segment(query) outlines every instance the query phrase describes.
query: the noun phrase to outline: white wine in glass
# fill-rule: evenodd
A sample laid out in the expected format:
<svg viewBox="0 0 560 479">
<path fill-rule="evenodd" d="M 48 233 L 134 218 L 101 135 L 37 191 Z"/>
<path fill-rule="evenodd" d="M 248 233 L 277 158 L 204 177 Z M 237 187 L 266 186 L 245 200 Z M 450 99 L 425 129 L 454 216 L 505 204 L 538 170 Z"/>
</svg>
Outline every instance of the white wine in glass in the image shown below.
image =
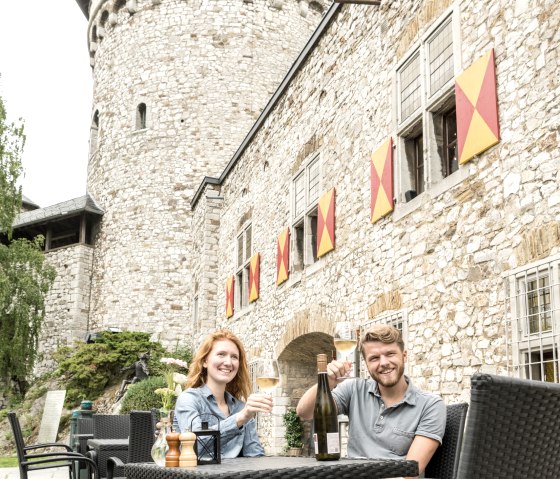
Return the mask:
<svg viewBox="0 0 560 479">
<path fill-rule="evenodd" d="M 346 361 L 353 362 L 352 354 L 355 350 L 357 346 L 357 333 L 351 322 L 344 321 L 335 323 L 334 344 L 337 351 L 337 358 Z M 354 376 L 348 373 L 343 379 Z"/>
<path fill-rule="evenodd" d="M 274 390 L 280 383 L 280 379 L 277 361 L 272 359 L 262 359 L 257 362 L 256 379 L 256 383 L 260 391 L 264 392 L 266 394 L 271 395 Z"/>
</svg>

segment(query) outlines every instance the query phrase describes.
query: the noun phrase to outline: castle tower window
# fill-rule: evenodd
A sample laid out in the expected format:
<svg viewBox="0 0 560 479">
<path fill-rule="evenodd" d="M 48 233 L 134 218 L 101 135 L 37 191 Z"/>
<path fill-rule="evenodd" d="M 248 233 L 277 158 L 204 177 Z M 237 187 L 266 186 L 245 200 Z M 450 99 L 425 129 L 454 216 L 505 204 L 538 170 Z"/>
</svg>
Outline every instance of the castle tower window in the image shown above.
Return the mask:
<svg viewBox="0 0 560 479">
<path fill-rule="evenodd" d="M 137 130 L 146 129 L 147 127 L 147 108 L 145 103 L 141 103 L 137 105 L 136 114 L 136 128 Z"/>
<path fill-rule="evenodd" d="M 94 155 L 97 150 L 98 139 L 99 125 L 99 112 L 100 111 L 96 110 L 93 116 L 92 123 L 90 129 L 90 157 Z"/>
</svg>

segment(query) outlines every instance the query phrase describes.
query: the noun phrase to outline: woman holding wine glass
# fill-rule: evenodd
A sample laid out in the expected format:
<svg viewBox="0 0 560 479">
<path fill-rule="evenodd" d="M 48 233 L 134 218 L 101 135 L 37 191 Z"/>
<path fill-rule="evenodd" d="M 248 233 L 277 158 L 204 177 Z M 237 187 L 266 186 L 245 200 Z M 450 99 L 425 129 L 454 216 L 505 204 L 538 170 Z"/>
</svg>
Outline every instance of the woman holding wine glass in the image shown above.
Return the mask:
<svg viewBox="0 0 560 479">
<path fill-rule="evenodd" d="M 268 413 L 272 411 L 272 397 L 260 394 L 251 394 L 251 384 L 246 353 L 241 341 L 229 330 L 219 330 L 207 336 L 195 355 L 190 365 L 185 392 L 181 393 L 176 402 L 174 418 L 174 431 L 183 432 L 200 429 L 202 420 L 208 421 L 208 415 L 214 415 L 219 421 L 220 438 L 222 458 L 263 456 L 264 450 L 257 435 L 254 418 L 257 413 Z"/>
</svg>

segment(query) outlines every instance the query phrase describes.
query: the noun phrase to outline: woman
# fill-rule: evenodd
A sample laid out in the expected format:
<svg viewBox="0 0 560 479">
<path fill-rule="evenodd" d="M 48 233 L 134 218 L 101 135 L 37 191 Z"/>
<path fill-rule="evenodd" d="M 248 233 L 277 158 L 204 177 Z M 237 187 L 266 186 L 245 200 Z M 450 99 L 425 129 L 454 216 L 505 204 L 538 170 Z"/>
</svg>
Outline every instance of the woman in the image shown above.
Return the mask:
<svg viewBox="0 0 560 479">
<path fill-rule="evenodd" d="M 264 450 L 257 435 L 254 418 L 258 412 L 268 413 L 272 411 L 272 397 L 250 393 L 251 387 L 246 355 L 243 345 L 234 334 L 226 330 L 219 330 L 206 337 L 192 361 L 189 370 L 186 388 L 177 399 L 174 417 L 174 430 L 180 432 L 190 431 L 192 422 L 192 430 L 201 429 L 201 421 L 212 423 L 212 417 L 204 414 L 213 414 L 219 418 L 220 442 L 222 458 L 232 458 L 240 456 L 250 457 L 264 455 Z"/>
</svg>

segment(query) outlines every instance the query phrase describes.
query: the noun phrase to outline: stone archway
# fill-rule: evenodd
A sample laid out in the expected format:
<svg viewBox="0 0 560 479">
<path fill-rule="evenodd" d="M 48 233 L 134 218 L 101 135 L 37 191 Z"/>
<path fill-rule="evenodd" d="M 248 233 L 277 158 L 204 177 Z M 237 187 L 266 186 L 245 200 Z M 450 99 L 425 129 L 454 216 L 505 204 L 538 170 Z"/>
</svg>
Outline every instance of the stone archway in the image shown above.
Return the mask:
<svg viewBox="0 0 560 479">
<path fill-rule="evenodd" d="M 278 343 L 277 348 L 277 356 L 281 373 L 282 395 L 278 410 L 279 414 L 283 414 L 290 408 L 295 408 L 300 398 L 307 389 L 316 383 L 317 378 L 316 359 L 318 353 L 326 353 L 330 359 L 335 351 L 332 334 L 332 323 L 328 321 L 321 315 L 306 314 L 304 317 L 300 316 L 287 323 L 285 327 L 285 333 Z M 304 445 L 304 454 L 309 454 L 309 441 L 311 426 L 311 420 L 305 424 Z M 282 433 L 273 446 L 277 453 L 281 453 L 284 445 L 283 433 L 284 429 L 282 424 Z"/>
</svg>

